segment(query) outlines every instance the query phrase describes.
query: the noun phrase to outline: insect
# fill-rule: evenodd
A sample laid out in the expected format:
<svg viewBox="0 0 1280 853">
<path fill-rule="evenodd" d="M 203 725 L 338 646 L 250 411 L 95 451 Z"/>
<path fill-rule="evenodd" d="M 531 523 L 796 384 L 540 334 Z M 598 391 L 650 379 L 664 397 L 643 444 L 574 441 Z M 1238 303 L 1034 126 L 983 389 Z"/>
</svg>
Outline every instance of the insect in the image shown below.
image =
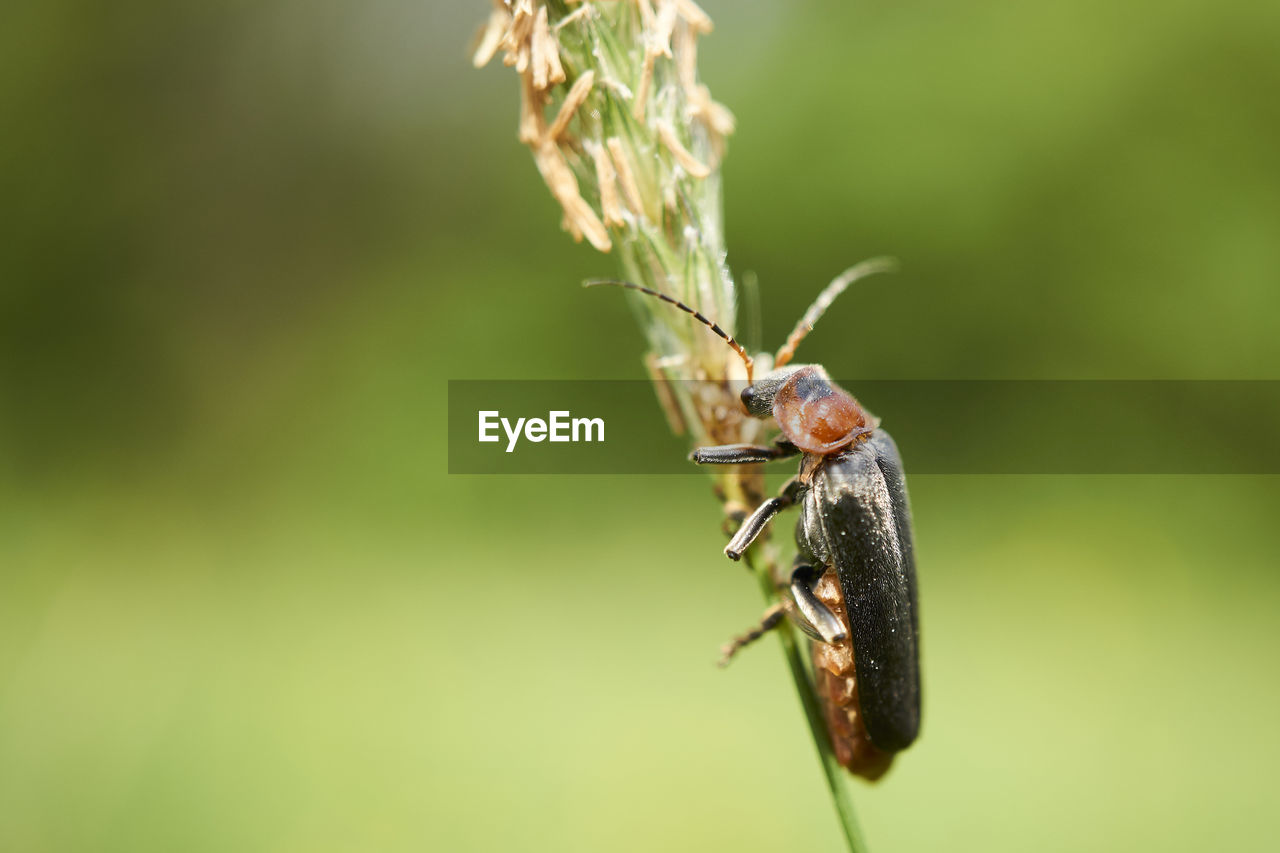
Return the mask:
<svg viewBox="0 0 1280 853">
<path fill-rule="evenodd" d="M 855 266 L 836 279 L 819 295 L 774 358 L 772 368 L 758 379 L 753 376 L 754 360 L 735 339 L 694 309 L 664 294 L 629 282 L 603 281 L 588 284 L 613 284 L 644 292 L 688 312 L 727 342 L 745 362 L 749 381 L 740 398 L 749 416 L 775 419 L 781 433 L 772 445 L 735 444 L 697 448 L 690 456 L 698 464 L 752 464 L 801 455 L 800 471 L 772 497 L 746 516 L 724 550 L 729 558 L 738 561 L 780 511 L 798 505 L 801 512 L 795 535 L 797 553 L 781 605 L 769 609 L 759 626 L 727 647 L 726 658 L 777 625 L 787 615 L 810 639 L 815 683 L 838 761 L 853 773 L 874 781 L 886 772 L 896 753 L 911 745 L 919 731 L 921 696 L 918 656 L 917 596 L 911 519 L 902 462 L 893 439 L 853 397 L 834 383 L 820 365 L 790 365 L 795 349 L 833 300 L 855 281 L 890 265 L 881 259 Z"/>
</svg>

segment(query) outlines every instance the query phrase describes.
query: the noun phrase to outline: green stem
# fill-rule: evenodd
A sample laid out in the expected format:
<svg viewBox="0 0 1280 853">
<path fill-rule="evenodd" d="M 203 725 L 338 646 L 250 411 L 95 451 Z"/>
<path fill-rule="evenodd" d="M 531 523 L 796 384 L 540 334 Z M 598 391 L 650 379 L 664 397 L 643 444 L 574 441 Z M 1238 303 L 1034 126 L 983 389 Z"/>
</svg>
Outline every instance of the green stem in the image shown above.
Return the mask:
<svg viewBox="0 0 1280 853">
<path fill-rule="evenodd" d="M 809 669 L 800 650 L 795 631 L 790 622 L 784 619 L 776 630 L 815 743 L 840 824 L 850 853 L 867 853 L 867 848 L 854 809 L 849 774 L 839 763 L 833 751 L 825 717 L 815 692 Z M 772 572 L 768 566 L 758 567 L 750 550 L 744 558 L 756 576 L 766 601 L 771 604 L 777 601 L 777 591 Z"/>
</svg>

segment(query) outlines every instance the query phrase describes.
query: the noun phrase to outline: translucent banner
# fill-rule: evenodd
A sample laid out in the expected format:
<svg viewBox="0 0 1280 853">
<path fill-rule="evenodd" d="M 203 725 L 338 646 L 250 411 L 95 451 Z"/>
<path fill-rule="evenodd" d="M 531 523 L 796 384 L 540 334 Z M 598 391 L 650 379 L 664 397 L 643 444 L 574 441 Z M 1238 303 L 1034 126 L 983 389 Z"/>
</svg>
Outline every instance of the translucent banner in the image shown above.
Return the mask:
<svg viewBox="0 0 1280 853">
<path fill-rule="evenodd" d="M 874 414 L 897 442 L 909 474 L 1280 474 L 1280 381 L 939 381 L 836 380 Z M 688 460 L 688 438 L 673 435 L 650 383 L 643 380 L 600 381 L 450 380 L 448 384 L 448 469 L 450 474 L 692 474 L 700 470 Z"/>
</svg>

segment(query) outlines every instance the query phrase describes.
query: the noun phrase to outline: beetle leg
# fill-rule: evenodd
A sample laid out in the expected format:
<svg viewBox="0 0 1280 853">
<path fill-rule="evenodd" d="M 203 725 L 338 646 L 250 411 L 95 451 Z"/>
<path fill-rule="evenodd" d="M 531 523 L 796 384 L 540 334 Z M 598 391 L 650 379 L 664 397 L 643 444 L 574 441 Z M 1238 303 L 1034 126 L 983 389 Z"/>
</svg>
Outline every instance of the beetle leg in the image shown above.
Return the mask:
<svg viewBox="0 0 1280 853">
<path fill-rule="evenodd" d="M 777 603 L 767 609 L 758 624 L 742 635 L 734 638 L 723 646 L 718 666 L 726 667 L 738 652 L 778 626 L 784 616 L 789 616 L 794 624 L 804 633 L 816 641 L 828 643 L 839 643 L 849 638 L 847 632 L 837 616 L 813 594 L 813 587 L 823 573 L 798 557 L 789 586 L 791 600 Z"/>
<path fill-rule="evenodd" d="M 801 451 L 796 446 L 786 441 L 780 441 L 771 446 L 744 444 L 731 444 L 697 448 L 688 457 L 697 464 L 745 464 L 772 461 L 795 455 Z"/>
<path fill-rule="evenodd" d="M 785 606 L 779 602 L 767 609 L 758 624 L 742 635 L 734 638 L 729 642 L 722 646 L 720 658 L 717 665 L 723 669 L 739 651 L 762 637 L 771 630 L 778 626 L 786 612 Z"/>
<path fill-rule="evenodd" d="M 823 573 L 798 559 L 791 576 L 790 591 L 799 613 L 793 615 L 793 620 L 801 630 L 812 638 L 829 644 L 838 643 L 848 638 L 848 633 L 841 621 L 830 609 L 815 596 L 813 588 Z"/>
<path fill-rule="evenodd" d="M 781 490 L 778 496 L 765 501 L 749 516 L 745 519 L 724 550 L 726 555 L 733 560 L 739 560 L 747 548 L 760 534 L 776 514 L 786 508 L 793 505 L 805 488 L 797 477 L 788 480 Z"/>
</svg>

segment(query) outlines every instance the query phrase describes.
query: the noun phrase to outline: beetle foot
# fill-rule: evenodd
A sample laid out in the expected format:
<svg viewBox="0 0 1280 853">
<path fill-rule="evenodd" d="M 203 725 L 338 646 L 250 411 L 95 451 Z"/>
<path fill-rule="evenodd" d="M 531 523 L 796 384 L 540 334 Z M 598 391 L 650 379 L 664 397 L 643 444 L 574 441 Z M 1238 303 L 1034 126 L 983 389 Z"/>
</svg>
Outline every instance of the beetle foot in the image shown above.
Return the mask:
<svg viewBox="0 0 1280 853">
<path fill-rule="evenodd" d="M 723 668 L 727 667 L 733 658 L 739 651 L 762 637 L 780 624 L 786 612 L 783 604 L 779 603 L 767 609 L 759 623 L 744 634 L 723 645 L 721 649 L 721 657 L 717 663 L 718 667 Z"/>
</svg>

